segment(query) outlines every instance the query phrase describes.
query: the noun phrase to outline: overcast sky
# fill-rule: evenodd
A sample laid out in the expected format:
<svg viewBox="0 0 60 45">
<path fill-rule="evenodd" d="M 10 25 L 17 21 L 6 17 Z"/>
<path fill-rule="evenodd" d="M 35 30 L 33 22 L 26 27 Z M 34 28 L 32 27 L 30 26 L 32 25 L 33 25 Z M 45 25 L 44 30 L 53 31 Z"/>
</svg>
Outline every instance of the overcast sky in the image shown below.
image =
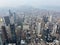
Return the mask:
<svg viewBox="0 0 60 45">
<path fill-rule="evenodd" d="M 14 7 L 26 5 L 35 7 L 46 6 L 55 6 L 60 7 L 60 0 L 0 0 L 0 7 Z"/>
</svg>

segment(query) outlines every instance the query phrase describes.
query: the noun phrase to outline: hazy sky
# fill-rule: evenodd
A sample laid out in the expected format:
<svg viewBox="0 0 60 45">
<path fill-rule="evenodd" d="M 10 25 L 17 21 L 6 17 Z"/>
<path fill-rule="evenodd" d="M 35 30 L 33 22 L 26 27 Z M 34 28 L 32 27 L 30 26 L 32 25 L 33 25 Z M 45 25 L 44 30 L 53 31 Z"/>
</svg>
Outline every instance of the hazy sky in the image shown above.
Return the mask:
<svg viewBox="0 0 60 45">
<path fill-rule="evenodd" d="M 60 0 L 0 0 L 0 7 L 14 7 L 26 5 L 35 7 L 46 6 L 56 6 L 60 7 Z"/>
</svg>

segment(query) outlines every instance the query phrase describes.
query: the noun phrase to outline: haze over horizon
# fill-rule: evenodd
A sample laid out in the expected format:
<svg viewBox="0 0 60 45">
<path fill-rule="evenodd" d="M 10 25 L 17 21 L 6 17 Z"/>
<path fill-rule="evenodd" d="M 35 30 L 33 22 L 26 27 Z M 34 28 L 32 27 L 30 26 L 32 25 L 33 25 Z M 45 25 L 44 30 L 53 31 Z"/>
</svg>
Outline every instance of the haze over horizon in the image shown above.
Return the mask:
<svg viewBox="0 0 60 45">
<path fill-rule="evenodd" d="M 16 7 L 25 5 L 35 7 L 43 7 L 41 6 L 46 7 L 60 7 L 60 0 L 0 0 L 0 7 Z"/>
<path fill-rule="evenodd" d="M 12 11 L 15 11 L 17 8 L 19 11 L 22 10 L 24 11 L 24 8 L 26 12 L 27 10 L 27 12 L 31 9 L 33 8 L 31 7 L 36 8 L 37 8 L 39 12 L 39 9 L 45 9 L 49 10 L 58 11 L 60 12 L 60 0 L 0 0 L 0 14 L 4 15 L 5 14 L 6 14 L 10 8 L 13 8 L 14 10 Z M 7 9 L 8 9 L 8 10 L 7 11 Z M 11 9 L 11 10 L 12 10 L 13 9 Z M 9 14 L 7 14 L 7 15 L 8 15 Z M 15 9 L 15 8 L 16 8 L 16 9 Z"/>
</svg>

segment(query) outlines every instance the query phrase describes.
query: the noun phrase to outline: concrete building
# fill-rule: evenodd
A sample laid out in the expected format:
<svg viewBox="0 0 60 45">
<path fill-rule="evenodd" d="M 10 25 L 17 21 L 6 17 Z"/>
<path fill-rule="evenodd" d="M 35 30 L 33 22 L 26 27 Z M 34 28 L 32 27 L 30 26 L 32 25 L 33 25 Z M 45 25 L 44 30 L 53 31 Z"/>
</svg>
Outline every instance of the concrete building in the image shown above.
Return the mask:
<svg viewBox="0 0 60 45">
<path fill-rule="evenodd" d="M 55 36 L 57 31 L 57 24 L 54 24 L 53 29 L 51 34 Z"/>
<path fill-rule="evenodd" d="M 48 42 L 45 44 L 50 45 L 60 45 L 58 40 L 54 40 L 53 42 Z"/>
<path fill-rule="evenodd" d="M 14 24 L 14 17 L 12 15 L 10 18 L 10 24 Z"/>
<path fill-rule="evenodd" d="M 4 18 L 2 17 L 0 17 L 0 30 L 2 25 L 3 27 L 4 23 Z"/>
<path fill-rule="evenodd" d="M 29 30 L 29 25 L 27 24 L 23 24 L 23 30 Z"/>
<path fill-rule="evenodd" d="M 41 33 L 41 23 L 39 22 L 37 22 L 37 30 L 36 31 L 39 36 Z"/>
<path fill-rule="evenodd" d="M 50 15 L 48 19 L 50 23 L 51 21 L 52 23 L 52 15 Z"/>
<path fill-rule="evenodd" d="M 4 27 L 6 27 L 7 34 L 9 39 L 11 39 L 12 34 L 11 33 L 10 26 L 9 25 Z"/>
<path fill-rule="evenodd" d="M 54 40 L 55 45 L 60 45 L 59 41 L 58 40 Z"/>
<path fill-rule="evenodd" d="M 4 22 L 7 27 L 10 23 L 10 21 L 9 16 L 5 16 L 4 18 Z"/>
<path fill-rule="evenodd" d="M 0 45 L 3 45 L 2 34 L 1 29 L 0 32 Z"/>
<path fill-rule="evenodd" d="M 50 45 L 55 45 L 55 43 L 53 42 L 49 42 L 48 44 L 48 42 L 45 44 Z"/>
</svg>

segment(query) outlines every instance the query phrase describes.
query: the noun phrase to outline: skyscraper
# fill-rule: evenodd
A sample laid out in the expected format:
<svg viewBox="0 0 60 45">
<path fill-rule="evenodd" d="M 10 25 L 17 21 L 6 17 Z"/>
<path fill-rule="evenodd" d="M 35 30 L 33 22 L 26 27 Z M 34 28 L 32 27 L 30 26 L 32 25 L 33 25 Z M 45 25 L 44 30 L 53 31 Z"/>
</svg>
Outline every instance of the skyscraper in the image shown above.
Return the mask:
<svg viewBox="0 0 60 45">
<path fill-rule="evenodd" d="M 2 36 L 1 30 L 0 32 L 0 45 L 3 45 Z"/>
<path fill-rule="evenodd" d="M 49 22 L 53 21 L 52 20 L 52 15 L 50 15 L 49 18 Z"/>
<path fill-rule="evenodd" d="M 39 35 L 41 32 L 41 23 L 38 22 L 37 25 L 37 34 Z"/>
<path fill-rule="evenodd" d="M 12 36 L 12 43 L 16 43 L 16 36 L 15 29 L 15 25 L 14 24 L 10 24 L 10 28 Z"/>
<path fill-rule="evenodd" d="M 16 43 L 16 36 L 15 29 L 15 25 L 13 13 L 9 10 L 10 18 L 9 16 L 10 20 L 10 27 L 12 38 L 11 42 L 14 43 Z"/>
<path fill-rule="evenodd" d="M 4 40 L 3 44 L 5 44 L 9 42 L 8 39 L 8 38 L 5 26 L 2 26 L 2 27 L 3 39 L 4 39 L 3 42 Z"/>
<path fill-rule="evenodd" d="M 10 22 L 9 16 L 5 16 L 4 18 L 6 26 L 7 26 L 11 23 Z"/>
<path fill-rule="evenodd" d="M 13 16 L 13 12 L 12 14 L 11 10 L 9 10 L 9 16 Z"/>
<path fill-rule="evenodd" d="M 18 16 L 15 12 L 13 13 L 14 19 L 15 24 L 16 24 L 18 20 Z"/>
</svg>

